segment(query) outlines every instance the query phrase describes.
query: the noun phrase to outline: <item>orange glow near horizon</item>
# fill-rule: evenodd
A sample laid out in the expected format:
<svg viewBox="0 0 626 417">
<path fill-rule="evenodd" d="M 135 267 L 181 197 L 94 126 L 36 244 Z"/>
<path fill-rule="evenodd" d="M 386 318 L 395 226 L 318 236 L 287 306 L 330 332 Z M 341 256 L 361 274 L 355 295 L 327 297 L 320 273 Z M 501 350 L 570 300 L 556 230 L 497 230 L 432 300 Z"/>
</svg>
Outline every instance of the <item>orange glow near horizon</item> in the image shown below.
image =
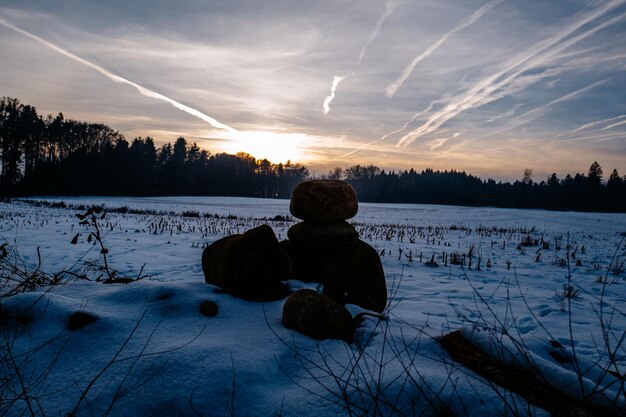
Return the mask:
<svg viewBox="0 0 626 417">
<path fill-rule="evenodd" d="M 277 133 L 269 131 L 244 131 L 228 134 L 228 140 L 225 144 L 224 151 L 231 154 L 242 152 L 248 153 L 257 159 L 267 159 L 274 163 L 284 163 L 288 161 L 299 162 L 305 160 L 305 150 L 308 144 L 307 136 L 303 134 L 283 133 Z"/>
</svg>

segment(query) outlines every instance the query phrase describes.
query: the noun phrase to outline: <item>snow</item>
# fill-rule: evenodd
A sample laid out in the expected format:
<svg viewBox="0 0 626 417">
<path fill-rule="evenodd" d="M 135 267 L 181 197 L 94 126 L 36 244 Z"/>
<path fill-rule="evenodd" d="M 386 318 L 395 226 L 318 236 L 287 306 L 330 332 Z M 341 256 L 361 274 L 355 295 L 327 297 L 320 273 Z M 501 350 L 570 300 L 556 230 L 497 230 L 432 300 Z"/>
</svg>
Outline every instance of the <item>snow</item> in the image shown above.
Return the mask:
<svg viewBox="0 0 626 417">
<path fill-rule="evenodd" d="M 569 356 L 573 345 L 578 363 L 586 372 L 582 380 L 588 392 L 601 386 L 604 397 L 593 396 L 597 404 L 613 400 L 624 408 L 624 394 L 617 378 L 602 370 L 608 367 L 623 375 L 626 371 L 626 349 L 617 343 L 626 328 L 625 215 L 423 205 L 360 204 L 358 215 L 352 221 L 363 239 L 380 252 L 392 298 L 388 322 L 367 318 L 351 346 L 335 339 L 318 342 L 281 326 L 282 301 L 258 303 L 239 300 L 204 283 L 200 262 L 203 247 L 221 237 L 268 222 L 282 240 L 294 221 L 272 220 L 277 216 L 289 216 L 289 201 L 242 198 L 188 197 L 133 198 L 117 197 L 40 197 L 33 200 L 149 210 L 150 214 L 107 213 L 101 224 L 111 266 L 132 276 L 141 270 L 150 277 L 127 285 L 77 281 L 0 299 L 3 314 L 27 316 L 28 321 L 4 332 L 4 347 L 11 347 L 36 415 L 64 415 L 75 407 L 85 389 L 95 381 L 81 402 L 77 415 L 165 415 L 336 416 L 348 414 L 333 401 L 343 388 L 354 403 L 367 404 L 373 397 L 358 393 L 379 387 L 384 390 L 380 415 L 410 414 L 412 404 L 433 414 L 444 409 L 469 416 L 504 415 L 507 411 L 499 393 L 477 375 L 453 363 L 435 339 L 452 330 L 462 329 L 467 339 L 496 355 L 505 352 L 505 360 L 527 366 L 527 357 L 549 382 L 573 396 L 581 395 L 574 363 L 560 363 L 551 356 L 551 340 L 560 342 Z M 81 267 L 87 261 L 102 263 L 98 247 L 86 242 L 90 230 L 78 224 L 77 211 L 16 202 L 0 204 L 0 244 L 8 242 L 31 271 L 37 267 L 39 247 L 42 270 L 52 273 Z M 79 310 L 94 315 L 98 320 L 77 331 L 66 330 L 68 317 Z M 444 264 L 443 254 L 467 254 L 473 244 L 473 267 Z M 581 296 L 559 303 L 557 293 L 568 282 L 568 271 Z M 13 404 L 3 397 L 2 412 L 19 416 L 29 407 L 24 398 Z M 211 318 L 200 315 L 199 304 L 207 299 L 219 304 L 218 316 Z M 607 363 L 604 334 L 615 349 L 616 369 Z M 517 248 L 527 235 L 547 243 Z M 507 392 L 508 401 L 525 411 L 524 401 Z M 316 287 L 290 280 L 291 288 Z M 434 255 L 438 268 L 424 265 Z M 198 212 L 200 217 L 183 217 L 184 212 Z M 363 311 L 350 304 L 352 314 Z M 76 246 L 69 242 L 80 232 Z M 535 415 L 548 415 L 542 410 L 534 409 Z"/>
</svg>

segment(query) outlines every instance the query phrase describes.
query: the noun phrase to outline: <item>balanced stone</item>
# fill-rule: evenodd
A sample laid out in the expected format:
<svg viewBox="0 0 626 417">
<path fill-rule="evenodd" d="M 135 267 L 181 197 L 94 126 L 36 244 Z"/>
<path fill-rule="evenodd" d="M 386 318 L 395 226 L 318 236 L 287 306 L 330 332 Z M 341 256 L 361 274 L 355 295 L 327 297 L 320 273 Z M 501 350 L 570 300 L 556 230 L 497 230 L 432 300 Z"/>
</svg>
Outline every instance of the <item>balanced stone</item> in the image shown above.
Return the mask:
<svg viewBox="0 0 626 417">
<path fill-rule="evenodd" d="M 299 332 L 315 339 L 326 339 L 330 338 L 343 340 L 350 344 L 353 339 L 355 329 L 351 315 L 346 308 L 334 300 L 313 290 L 304 289 L 291 294 L 286 301 L 283 307 L 282 321 L 285 327 Z"/>
<path fill-rule="evenodd" d="M 318 282 L 323 283 L 321 278 L 319 265 L 315 263 L 317 259 L 320 259 L 320 255 L 297 246 L 290 240 L 285 240 L 280 242 L 280 246 L 288 255 L 291 260 L 292 272 L 290 279 L 294 279 L 306 282 Z"/>
<path fill-rule="evenodd" d="M 350 219 L 355 216 L 358 210 L 358 204 L 355 192 L 349 184 L 340 180 L 309 180 L 301 183 L 296 186 L 292 193 L 290 205 L 290 211 L 292 215 L 302 220 L 319 223 L 324 223 Z"/>
<path fill-rule="evenodd" d="M 378 254 L 375 249 L 365 242 L 358 239 L 349 250 L 341 252 L 332 252 L 305 250 L 291 241 L 284 241 L 279 244 L 288 253 L 292 261 L 293 279 L 318 282 L 324 285 L 324 294 L 341 303 L 350 303 L 358 305 L 363 308 L 382 313 L 387 305 L 387 290 L 383 267 Z"/>
<path fill-rule="evenodd" d="M 383 312 L 387 303 L 387 289 L 383 266 L 376 250 L 365 242 L 358 240 L 353 249 L 343 256 L 335 253 L 334 258 L 324 263 L 324 273 L 327 277 L 327 282 L 324 289 L 324 293 L 342 302 L 354 304 L 379 313 Z"/>
<path fill-rule="evenodd" d="M 256 292 L 265 294 L 269 288 L 279 285 L 281 281 L 287 280 L 291 274 L 291 262 L 289 257 L 279 245 L 278 241 L 272 229 L 267 224 L 249 230 L 242 234 L 231 235 L 218 240 L 204 250 L 202 256 L 202 267 L 206 282 L 228 290 L 234 290 L 235 294 L 240 293 L 252 295 Z"/>
<path fill-rule="evenodd" d="M 296 245 L 304 249 L 320 251 L 344 251 L 350 249 L 355 243 L 359 237 L 358 233 L 354 227 L 345 221 L 340 221 L 321 224 L 304 221 L 296 224 L 289 228 L 287 233 L 290 240 Z"/>
</svg>

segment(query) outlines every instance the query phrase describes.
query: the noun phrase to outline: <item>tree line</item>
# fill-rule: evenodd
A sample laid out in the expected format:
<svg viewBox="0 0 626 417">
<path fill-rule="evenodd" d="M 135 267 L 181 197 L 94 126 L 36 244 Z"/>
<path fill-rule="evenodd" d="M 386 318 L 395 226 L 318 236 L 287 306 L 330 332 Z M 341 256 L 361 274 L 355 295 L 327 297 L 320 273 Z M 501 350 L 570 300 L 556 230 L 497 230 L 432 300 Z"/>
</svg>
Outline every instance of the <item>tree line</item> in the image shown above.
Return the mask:
<svg viewBox="0 0 626 417">
<path fill-rule="evenodd" d="M 2 196 L 19 195 L 207 195 L 289 198 L 294 185 L 311 176 L 308 169 L 299 163 L 274 164 L 266 159 L 258 160 L 244 152 L 234 155 L 224 153 L 212 154 L 181 137 L 174 142 L 157 147 L 152 138 L 135 138 L 129 143 L 122 134 L 103 124 L 87 123 L 64 118 L 63 113 L 41 117 L 34 107 L 20 103 L 19 99 L 4 97 L 0 100 L 0 192 Z M 321 177 L 346 180 L 355 188 L 360 201 L 402 203 L 440 204 L 626 212 L 626 179 L 614 169 L 605 181 L 601 165 L 594 161 L 587 173 L 568 175 L 561 179 L 555 174 L 538 182 L 532 180 L 532 170 L 525 170 L 523 178 L 512 183 L 481 179 L 465 172 L 424 170 L 385 171 L 375 166 L 356 165 L 346 169 L 337 167 Z"/>
<path fill-rule="evenodd" d="M 258 160 L 244 152 L 234 155 L 224 153 L 212 154 L 181 137 L 172 144 L 167 143 L 157 148 L 152 138 L 136 138 L 129 143 L 122 134 L 105 125 L 81 122 L 64 118 L 62 112 L 55 116 L 40 117 L 34 107 L 20 103 L 19 99 L 3 97 L 0 101 L 0 149 L 1 153 L 0 192 L 4 195 L 209 195 L 289 198 L 292 188 L 310 175 L 308 169 L 299 163 L 274 164 L 266 159 Z"/>
<path fill-rule="evenodd" d="M 555 172 L 544 180 L 537 182 L 532 180 L 532 170 L 526 168 L 522 179 L 512 182 L 497 182 L 492 179 L 484 180 L 472 175 L 454 170 L 436 171 L 429 169 L 418 172 L 412 169 L 398 172 L 392 171 L 388 172 L 372 165 L 368 166 L 357 165 L 346 169 L 336 168 L 328 172 L 326 177 L 346 180 L 354 187 L 360 200 L 374 202 L 425 204 L 437 204 L 526 208 L 541 208 L 561 210 L 596 211 L 626 212 L 626 176 L 621 178 L 616 168 L 612 171 L 608 179 L 604 181 L 602 167 L 596 162 L 592 162 L 587 173 L 568 174 L 560 180 Z"/>
</svg>

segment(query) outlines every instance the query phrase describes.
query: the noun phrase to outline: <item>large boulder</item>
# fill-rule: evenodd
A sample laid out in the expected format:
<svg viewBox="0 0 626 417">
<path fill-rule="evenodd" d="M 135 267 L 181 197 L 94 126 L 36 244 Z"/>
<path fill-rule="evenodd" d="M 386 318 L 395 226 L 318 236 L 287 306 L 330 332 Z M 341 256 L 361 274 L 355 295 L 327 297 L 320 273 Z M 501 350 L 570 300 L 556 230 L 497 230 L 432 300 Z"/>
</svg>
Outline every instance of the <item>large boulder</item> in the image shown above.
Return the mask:
<svg viewBox="0 0 626 417">
<path fill-rule="evenodd" d="M 301 183 L 296 186 L 292 193 L 290 205 L 290 211 L 292 215 L 302 220 L 319 223 L 323 223 L 337 221 L 346 220 L 355 216 L 358 210 L 358 204 L 355 192 L 349 184 L 340 180 L 309 180 Z"/>
<path fill-rule="evenodd" d="M 324 285 L 324 294 L 343 304 L 347 303 L 356 304 L 363 308 L 382 313 L 387 305 L 387 289 L 383 266 L 375 249 L 365 242 L 357 240 L 350 250 L 342 252 L 333 252 L 306 250 L 296 245 L 291 241 L 282 241 L 281 245 L 291 258 L 293 271 L 292 278 L 301 280 L 318 282 Z"/>
<path fill-rule="evenodd" d="M 352 317 L 346 308 L 334 300 L 313 290 L 304 289 L 291 294 L 286 301 L 283 307 L 282 321 L 285 327 L 296 331 L 313 338 L 321 340 L 329 338 L 343 340 L 348 343 L 352 342 L 355 329 Z"/>
<path fill-rule="evenodd" d="M 357 242 L 359 237 L 358 233 L 354 227 L 345 221 L 338 221 L 330 223 L 321 224 L 304 221 L 297 223 L 289 228 L 287 233 L 290 240 L 296 245 L 304 249 L 322 251 L 344 251 L 350 249 Z"/>
<path fill-rule="evenodd" d="M 220 287 L 234 294 L 249 299 L 268 299 L 275 298 L 273 288 L 280 289 L 280 282 L 288 279 L 291 275 L 291 262 L 289 257 L 281 247 L 272 229 L 267 224 L 249 230 L 242 234 L 231 235 L 218 240 L 204 250 L 202 256 L 202 267 L 206 282 Z M 281 298 L 283 294 L 277 297 Z"/>
<path fill-rule="evenodd" d="M 323 283 L 320 276 L 320 270 L 319 265 L 316 264 L 316 260 L 324 257 L 317 252 L 309 251 L 296 245 L 290 240 L 285 240 L 280 242 L 280 247 L 287 253 L 291 260 L 292 272 L 290 279 L 294 279 L 306 282 L 318 282 Z"/>
</svg>

